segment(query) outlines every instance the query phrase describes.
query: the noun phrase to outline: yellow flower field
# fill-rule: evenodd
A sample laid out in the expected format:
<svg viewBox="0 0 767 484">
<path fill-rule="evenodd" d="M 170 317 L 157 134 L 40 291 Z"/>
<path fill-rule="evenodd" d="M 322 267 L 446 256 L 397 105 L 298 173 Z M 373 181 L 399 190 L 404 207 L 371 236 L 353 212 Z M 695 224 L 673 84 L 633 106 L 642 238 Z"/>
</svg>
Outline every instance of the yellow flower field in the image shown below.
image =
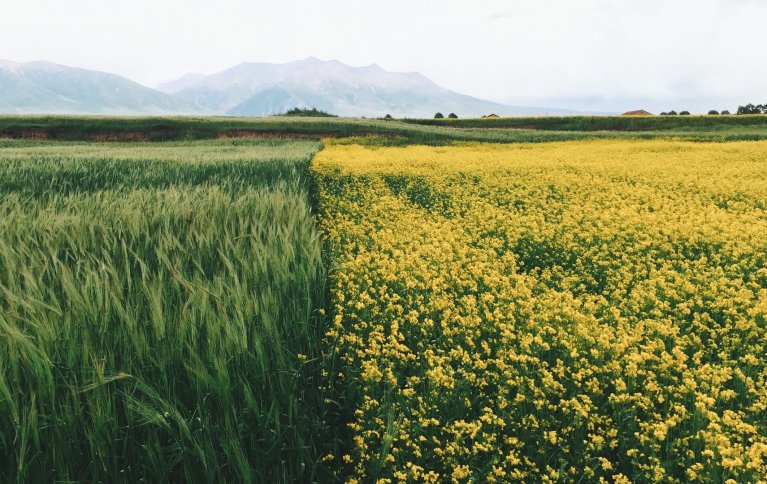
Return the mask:
<svg viewBox="0 0 767 484">
<path fill-rule="evenodd" d="M 514 481 L 756 481 L 767 477 L 767 142 L 706 143 L 612 140 L 515 145 L 416 146 L 375 148 L 329 141 L 315 159 L 321 223 L 336 265 L 330 280 L 333 323 L 327 337 L 341 355 L 340 375 L 353 411 L 348 417 L 350 449 L 338 457 L 351 481 L 503 482 Z"/>
</svg>

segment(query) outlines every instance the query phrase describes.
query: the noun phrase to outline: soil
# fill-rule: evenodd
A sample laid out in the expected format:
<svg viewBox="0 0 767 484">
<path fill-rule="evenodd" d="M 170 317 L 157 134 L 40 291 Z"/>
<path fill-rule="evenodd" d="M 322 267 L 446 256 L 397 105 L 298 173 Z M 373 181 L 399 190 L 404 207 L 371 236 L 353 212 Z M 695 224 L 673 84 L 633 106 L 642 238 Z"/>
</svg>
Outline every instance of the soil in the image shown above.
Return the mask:
<svg viewBox="0 0 767 484">
<path fill-rule="evenodd" d="M 4 139 L 20 139 L 41 140 L 45 140 L 49 139 L 49 133 L 43 129 L 37 128 L 28 128 L 26 129 L 13 130 L 1 133 L 0 132 L 0 137 Z"/>
<path fill-rule="evenodd" d="M 218 139 L 235 139 L 239 138 L 252 139 L 270 138 L 285 139 L 314 139 L 326 137 L 337 137 L 339 134 L 321 133 L 295 133 L 253 130 L 243 129 L 219 132 L 217 136 Z"/>
<path fill-rule="evenodd" d="M 123 132 L 121 133 L 97 134 L 89 136 L 91 141 L 101 142 L 118 141 L 116 142 L 124 141 L 128 142 L 143 141 L 147 141 L 147 134 L 142 132 Z"/>
</svg>

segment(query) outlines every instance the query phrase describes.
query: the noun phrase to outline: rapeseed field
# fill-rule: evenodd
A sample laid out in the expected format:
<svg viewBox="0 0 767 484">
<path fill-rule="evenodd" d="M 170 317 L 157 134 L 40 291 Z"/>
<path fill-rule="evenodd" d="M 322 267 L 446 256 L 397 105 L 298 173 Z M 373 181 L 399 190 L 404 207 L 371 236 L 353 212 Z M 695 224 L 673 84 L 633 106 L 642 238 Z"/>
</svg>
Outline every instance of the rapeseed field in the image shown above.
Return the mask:
<svg viewBox="0 0 767 484">
<path fill-rule="evenodd" d="M 331 323 L 325 336 L 342 358 L 337 375 L 346 390 L 348 450 L 325 458 L 339 463 L 351 482 L 669 481 L 748 482 L 767 478 L 767 142 L 699 143 L 676 141 L 599 140 L 525 145 L 462 144 L 449 146 L 368 147 L 329 140 L 312 162 L 317 184 L 321 225 L 334 263 L 329 282 Z"/>
</svg>

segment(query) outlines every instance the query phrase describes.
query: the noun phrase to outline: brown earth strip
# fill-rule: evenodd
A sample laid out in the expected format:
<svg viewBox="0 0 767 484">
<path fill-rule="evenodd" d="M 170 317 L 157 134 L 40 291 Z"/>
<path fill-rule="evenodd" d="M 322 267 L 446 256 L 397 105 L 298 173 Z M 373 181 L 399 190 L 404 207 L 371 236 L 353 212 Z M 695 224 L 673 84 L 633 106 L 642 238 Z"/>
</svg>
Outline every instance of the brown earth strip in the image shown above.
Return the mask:
<svg viewBox="0 0 767 484">
<path fill-rule="evenodd" d="M 324 133 L 312 132 L 308 133 L 264 131 L 256 130 L 240 129 L 238 130 L 229 130 L 218 133 L 217 138 L 220 139 L 259 139 L 266 138 L 289 139 L 313 139 L 329 137 L 338 137 L 339 133 Z"/>
<path fill-rule="evenodd" d="M 0 138 L 5 139 L 18 139 L 41 140 L 45 140 L 49 139 L 49 134 L 46 130 L 38 128 L 30 128 L 26 129 L 13 130 L 7 131 L 0 134 Z"/>
<path fill-rule="evenodd" d="M 146 133 L 140 132 L 125 132 L 121 133 L 95 134 L 90 136 L 90 141 L 103 142 L 127 142 L 146 141 L 148 137 Z"/>
</svg>

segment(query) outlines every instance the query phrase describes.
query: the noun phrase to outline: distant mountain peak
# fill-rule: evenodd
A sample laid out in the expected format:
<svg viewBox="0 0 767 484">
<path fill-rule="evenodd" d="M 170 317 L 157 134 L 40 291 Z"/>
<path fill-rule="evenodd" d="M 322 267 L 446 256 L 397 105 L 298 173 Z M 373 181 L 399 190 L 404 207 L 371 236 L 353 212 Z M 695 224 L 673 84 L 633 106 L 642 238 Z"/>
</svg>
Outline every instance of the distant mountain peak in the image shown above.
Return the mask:
<svg viewBox="0 0 767 484">
<path fill-rule="evenodd" d="M 22 64 L 8 60 L 0 59 L 0 70 L 2 70 L 10 72 L 16 72 L 20 69 Z"/>
<path fill-rule="evenodd" d="M 364 69 L 371 71 L 378 72 L 387 72 L 381 67 L 376 63 L 372 63 L 368 65 L 361 68 Z"/>
<path fill-rule="evenodd" d="M 325 62 L 327 61 L 325 61 L 313 56 L 309 56 L 309 57 L 297 62 L 307 64 L 320 64 Z"/>
</svg>

